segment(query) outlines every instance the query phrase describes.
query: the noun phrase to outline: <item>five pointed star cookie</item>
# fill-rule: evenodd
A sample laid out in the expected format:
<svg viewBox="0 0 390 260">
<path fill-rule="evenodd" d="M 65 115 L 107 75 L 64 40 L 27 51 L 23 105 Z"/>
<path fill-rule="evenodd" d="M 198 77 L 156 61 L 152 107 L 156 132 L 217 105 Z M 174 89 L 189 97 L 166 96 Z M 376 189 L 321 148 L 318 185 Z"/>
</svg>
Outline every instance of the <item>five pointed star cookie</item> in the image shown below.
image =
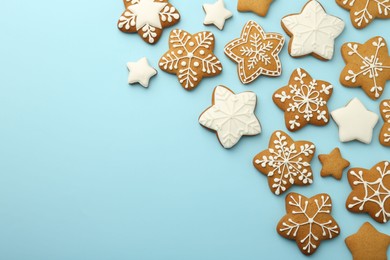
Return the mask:
<svg viewBox="0 0 390 260">
<path fill-rule="evenodd" d="M 269 148 L 256 155 L 253 160 L 253 164 L 256 169 L 268 177 L 268 183 L 271 190 L 274 194 L 279 195 L 289 189 L 293 184 L 302 186 L 311 184 L 313 181 L 313 175 L 310 163 L 315 153 L 315 147 L 313 143 L 305 141 L 293 141 L 292 138 L 282 131 L 275 131 L 271 137 L 269 143 Z"/>
<path fill-rule="evenodd" d="M 257 101 L 256 94 L 252 92 L 244 92 L 236 94 L 229 89 L 223 86 L 217 86 L 214 90 L 212 100 L 212 106 L 205 110 L 199 117 L 199 123 L 206 128 L 216 131 L 218 139 L 224 148 L 232 148 L 240 139 L 243 135 L 251 136 L 259 134 L 261 131 L 261 127 L 259 121 L 254 113 Z"/>
<path fill-rule="evenodd" d="M 291 193 L 286 196 L 286 210 L 287 214 L 280 220 L 277 226 L 277 232 L 282 236 L 288 239 L 295 240 L 302 253 L 306 255 L 312 255 L 318 248 L 322 240 L 332 239 L 338 236 L 340 232 L 340 229 L 337 223 L 331 215 L 332 203 L 330 196 L 327 194 L 319 194 L 311 198 L 307 198 L 302 195 L 295 193 Z"/>
<path fill-rule="evenodd" d="M 390 244 L 390 236 L 389 236 L 378 231 L 369 222 L 365 222 L 359 229 L 358 232 L 346 238 L 345 242 L 352 255 L 354 260 L 387 260 L 387 250 Z"/>
<path fill-rule="evenodd" d="M 237 10 L 241 12 L 253 12 L 260 16 L 265 17 L 273 0 L 238 0 L 238 3 Z"/>
<path fill-rule="evenodd" d="M 384 124 L 381 130 L 379 139 L 381 144 L 385 146 L 390 146 L 390 99 L 388 99 L 382 101 L 380 107 L 381 115 L 384 121 Z"/>
<path fill-rule="evenodd" d="M 343 30 L 345 25 L 341 19 L 327 14 L 321 4 L 314 0 L 310 0 L 302 9 L 301 13 L 289 15 L 282 18 L 282 27 L 291 38 L 289 45 L 289 52 L 292 57 L 300 57 L 312 54 L 314 57 L 325 60 L 329 60 L 333 57 L 334 49 L 334 44 L 335 38 L 337 38 Z"/>
<path fill-rule="evenodd" d="M 282 35 L 277 33 L 265 33 L 261 27 L 254 21 L 247 22 L 242 31 L 240 38 L 233 40 L 226 45 L 224 51 L 227 56 L 238 64 L 238 74 L 242 83 L 247 84 L 252 82 L 262 74 L 269 76 L 279 76 L 282 70 L 280 61 L 278 55 L 282 48 L 284 43 L 284 39 Z"/>
<path fill-rule="evenodd" d="M 180 19 L 180 15 L 176 9 L 166 0 L 124 0 L 126 10 L 123 13 L 119 19 L 118 23 L 118 27 L 122 32 L 131 33 L 137 32 L 142 38 L 146 42 L 150 44 L 155 44 L 159 39 L 161 37 L 163 28 L 171 26 L 177 23 Z"/>
<path fill-rule="evenodd" d="M 169 40 L 169 49 L 162 57 L 159 62 L 160 69 L 172 74 L 176 74 L 180 83 L 184 89 L 191 90 L 195 88 L 204 77 L 212 77 L 220 74 L 222 70 L 222 64 L 213 53 L 215 41 L 213 33 L 209 32 L 200 32 L 192 35 L 183 30 L 173 30 L 170 35 Z"/>
<path fill-rule="evenodd" d="M 385 223 L 390 219 L 390 169 L 388 161 L 382 161 L 369 170 L 361 168 L 353 168 L 348 171 L 348 180 L 352 190 L 346 201 L 346 206 L 349 211 L 356 213 L 360 213 L 367 212 L 376 222 Z"/>
<path fill-rule="evenodd" d="M 349 167 L 350 163 L 349 161 L 345 160 L 342 156 L 339 148 L 334 148 L 330 154 L 320 154 L 318 157 L 322 165 L 321 174 L 322 177 L 331 176 L 337 179 L 337 180 L 341 180 L 343 172 L 345 168 Z"/>
<path fill-rule="evenodd" d="M 207 25 L 213 24 L 220 30 L 222 30 L 224 26 L 226 20 L 232 17 L 232 12 L 225 8 L 224 1 L 222 0 L 216 0 L 218 1 L 213 4 L 205 4 L 204 3 L 203 8 L 206 14 L 206 16 L 204 20 L 204 24 Z"/>
<path fill-rule="evenodd" d="M 157 72 L 154 68 L 150 66 L 145 56 L 144 58 L 142 58 L 136 62 L 128 62 L 127 65 L 129 71 L 128 82 L 130 84 L 138 83 L 145 87 L 145 88 L 149 86 L 149 84 L 150 78 L 157 74 Z"/>
<path fill-rule="evenodd" d="M 339 128 L 339 137 L 341 142 L 347 142 L 355 140 L 368 144 L 371 143 L 372 138 L 373 130 L 379 119 L 378 115 L 373 112 L 367 110 L 364 106 L 359 99 L 355 98 L 344 107 L 331 112 L 332 117 L 338 126 Z"/>
<path fill-rule="evenodd" d="M 352 42 L 344 43 L 341 49 L 341 53 L 346 65 L 340 75 L 340 82 L 347 87 L 361 87 L 370 98 L 376 100 L 382 95 L 387 80 L 390 80 L 390 57 L 388 53 L 388 48 L 386 42 L 383 38 L 378 36 L 372 38 L 363 44 Z"/>
<path fill-rule="evenodd" d="M 274 103 L 281 109 L 284 111 L 286 127 L 291 131 L 297 131 L 310 123 L 319 126 L 326 125 L 329 121 L 329 112 L 327 107 L 327 103 L 333 92 L 333 86 L 327 82 L 313 79 L 308 72 L 298 67 L 292 74 L 288 85 L 281 88 L 274 93 L 273 98 Z"/>
</svg>

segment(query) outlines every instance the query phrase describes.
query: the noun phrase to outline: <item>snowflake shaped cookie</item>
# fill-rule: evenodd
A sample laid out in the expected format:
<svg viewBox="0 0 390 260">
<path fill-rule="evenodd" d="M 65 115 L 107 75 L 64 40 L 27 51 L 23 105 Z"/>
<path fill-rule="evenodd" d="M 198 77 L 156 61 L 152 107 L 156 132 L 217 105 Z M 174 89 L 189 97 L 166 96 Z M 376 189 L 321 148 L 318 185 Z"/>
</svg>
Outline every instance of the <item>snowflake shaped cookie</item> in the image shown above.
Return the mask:
<svg viewBox="0 0 390 260">
<path fill-rule="evenodd" d="M 306 255 L 312 255 L 318 248 L 322 240 L 328 240 L 337 237 L 340 233 L 340 229 L 337 223 L 331 215 L 332 203 L 330 196 L 327 194 L 319 194 L 310 198 L 308 198 L 296 193 L 291 193 L 286 196 L 286 210 L 287 214 L 280 220 L 277 226 L 277 232 L 282 236 L 288 239 L 295 240 L 302 253 Z"/>
<path fill-rule="evenodd" d="M 253 162 L 255 168 L 268 177 L 268 183 L 271 191 L 277 195 L 281 194 L 291 187 L 293 184 L 302 186 L 311 184 L 313 181 L 313 175 L 310 163 L 315 153 L 315 147 L 313 143 L 305 141 L 298 141 L 294 142 L 290 136 L 281 131 L 275 131 L 270 139 L 269 146 L 267 150 L 261 152 L 254 157 Z"/>
<path fill-rule="evenodd" d="M 171 5 L 167 0 L 124 0 L 126 10 L 123 13 L 119 19 L 118 23 L 118 27 L 122 32 L 129 33 L 133 33 L 137 32 L 142 38 L 146 42 L 150 44 L 155 44 L 161 37 L 163 28 L 171 26 L 177 23 L 180 19 L 180 15 L 176 8 Z"/>
<path fill-rule="evenodd" d="M 319 126 L 326 125 L 329 121 L 329 112 L 327 107 L 327 103 L 333 92 L 333 86 L 327 82 L 313 79 L 305 70 L 298 68 L 292 74 L 288 85 L 276 91 L 273 96 L 273 100 L 277 106 L 285 112 L 285 119 L 286 127 L 291 131 L 296 131 L 310 123 Z"/>
<path fill-rule="evenodd" d="M 333 57 L 334 49 L 334 40 L 340 35 L 344 28 L 345 24 L 340 18 L 333 16 L 327 14 L 321 4 L 314 0 L 310 0 L 302 9 L 301 13 L 289 15 L 284 17 L 281 22 L 283 28 L 290 37 L 292 37 L 289 44 L 289 52 L 292 57 L 300 57 L 312 54 L 314 57 L 325 60 L 329 60 Z"/>
<path fill-rule="evenodd" d="M 382 101 L 380 107 L 381 114 L 384 121 L 385 122 L 381 130 L 380 136 L 379 140 L 382 145 L 390 147 L 390 99 L 388 99 Z"/>
<path fill-rule="evenodd" d="M 367 212 L 375 221 L 382 223 L 386 223 L 390 218 L 390 162 L 386 161 L 382 161 L 369 170 L 361 168 L 353 168 L 348 171 L 348 180 L 352 190 L 346 202 L 346 206 L 349 211 L 356 213 Z"/>
<path fill-rule="evenodd" d="M 241 37 L 230 42 L 226 45 L 224 51 L 227 56 L 238 64 L 238 74 L 242 83 L 247 84 L 252 82 L 262 74 L 269 76 L 279 76 L 282 70 L 280 61 L 278 55 L 282 48 L 284 43 L 284 38 L 281 34 L 275 33 L 265 33 L 261 27 L 255 21 L 248 21 L 244 27 L 241 34 Z"/>
<path fill-rule="evenodd" d="M 223 86 L 218 86 L 214 89 L 212 101 L 212 106 L 204 111 L 199 118 L 199 123 L 203 126 L 217 132 L 217 136 L 221 144 L 225 148 L 231 148 L 239 141 L 242 136 L 246 135 L 251 136 L 259 134 L 261 131 L 261 127 L 259 122 L 254 113 L 257 101 L 256 94 L 252 92 L 244 92 L 236 94 L 229 89 Z"/>
<path fill-rule="evenodd" d="M 376 100 L 382 95 L 387 80 L 390 80 L 390 57 L 388 53 L 388 48 L 385 40 L 381 36 L 372 38 L 363 44 L 352 42 L 344 43 L 341 49 L 342 56 L 346 64 L 340 76 L 340 82 L 347 87 L 361 87 L 370 98 Z"/>
<path fill-rule="evenodd" d="M 192 35 L 183 30 L 173 30 L 170 35 L 169 40 L 169 49 L 162 57 L 159 62 L 160 69 L 172 74 L 176 74 L 180 83 L 185 90 L 192 90 L 197 86 L 204 77 L 211 77 L 220 74 L 222 70 L 222 65 L 218 58 L 213 53 L 215 41 L 213 33 L 209 32 L 200 32 Z"/>
<path fill-rule="evenodd" d="M 375 18 L 386 19 L 390 19 L 390 1 L 386 0 L 336 0 L 337 4 L 341 7 L 345 9 L 350 11 L 350 16 L 353 26 L 358 29 L 362 29 L 371 23 Z"/>
</svg>

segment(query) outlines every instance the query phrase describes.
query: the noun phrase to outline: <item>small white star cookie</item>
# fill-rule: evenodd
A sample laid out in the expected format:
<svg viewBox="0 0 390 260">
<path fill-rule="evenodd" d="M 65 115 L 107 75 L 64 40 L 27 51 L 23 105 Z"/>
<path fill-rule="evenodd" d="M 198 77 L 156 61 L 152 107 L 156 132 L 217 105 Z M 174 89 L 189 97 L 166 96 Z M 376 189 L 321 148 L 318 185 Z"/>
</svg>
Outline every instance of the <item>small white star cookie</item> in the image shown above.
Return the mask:
<svg viewBox="0 0 390 260">
<path fill-rule="evenodd" d="M 147 57 L 145 57 L 135 62 L 128 62 L 127 65 L 129 71 L 128 82 L 130 84 L 138 83 L 142 85 L 142 86 L 146 88 L 149 86 L 149 82 L 151 78 L 157 74 L 157 72 L 154 68 L 150 66 L 146 58 Z"/>
<path fill-rule="evenodd" d="M 223 0 L 218 0 L 213 4 L 205 4 L 204 3 L 203 8 L 206 14 L 204 21 L 204 25 L 209 25 L 213 24 L 220 30 L 222 30 L 224 26 L 226 20 L 232 17 L 232 12 L 225 8 L 225 5 Z"/>
</svg>

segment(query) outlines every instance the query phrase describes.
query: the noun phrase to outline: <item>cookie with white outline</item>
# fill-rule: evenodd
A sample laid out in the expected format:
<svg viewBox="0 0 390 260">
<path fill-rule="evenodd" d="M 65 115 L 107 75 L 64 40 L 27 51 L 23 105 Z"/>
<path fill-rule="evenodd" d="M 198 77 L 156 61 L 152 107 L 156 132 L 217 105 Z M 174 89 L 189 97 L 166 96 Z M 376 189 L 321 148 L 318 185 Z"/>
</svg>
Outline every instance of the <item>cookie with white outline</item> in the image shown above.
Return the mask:
<svg viewBox="0 0 390 260">
<path fill-rule="evenodd" d="M 382 118 L 383 118 L 384 124 L 382 127 L 379 138 L 381 144 L 384 146 L 390 147 L 390 99 L 389 99 L 381 101 L 380 110 Z"/>
</svg>

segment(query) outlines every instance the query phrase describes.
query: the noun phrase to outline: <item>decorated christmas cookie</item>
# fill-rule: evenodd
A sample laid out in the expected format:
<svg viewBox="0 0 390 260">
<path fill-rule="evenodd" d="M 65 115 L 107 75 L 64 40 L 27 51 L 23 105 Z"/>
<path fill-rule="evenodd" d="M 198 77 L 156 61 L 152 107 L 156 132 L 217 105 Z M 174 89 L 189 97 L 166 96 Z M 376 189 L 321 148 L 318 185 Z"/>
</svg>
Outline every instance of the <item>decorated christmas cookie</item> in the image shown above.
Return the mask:
<svg viewBox="0 0 390 260">
<path fill-rule="evenodd" d="M 322 165 L 321 173 L 320 173 L 322 177 L 331 176 L 337 179 L 337 180 L 341 180 L 343 172 L 345 168 L 349 167 L 350 163 L 350 162 L 343 158 L 342 156 L 339 148 L 334 148 L 330 154 L 320 154 L 318 157 Z"/>
<path fill-rule="evenodd" d="M 288 15 L 283 18 L 281 22 L 283 28 L 291 38 L 289 45 L 289 52 L 292 57 L 302 57 L 311 54 L 315 57 L 324 60 L 329 60 L 333 57 L 334 49 L 334 41 L 340 34 L 343 31 L 345 24 L 341 19 L 327 14 L 321 4 L 314 0 L 310 0 L 302 9 L 301 13 Z"/>
<path fill-rule="evenodd" d="M 354 27 L 358 29 L 362 29 L 372 22 L 375 18 L 386 19 L 390 19 L 390 1 L 386 0 L 336 0 L 337 4 L 343 8 L 350 11 L 350 15 L 351 21 Z"/>
<path fill-rule="evenodd" d="M 390 99 L 388 99 L 382 101 L 380 107 L 381 114 L 384 121 L 384 124 L 381 130 L 380 136 L 379 138 L 380 142 L 382 145 L 390 147 Z"/>
<path fill-rule="evenodd" d="M 361 87 L 370 98 L 376 100 L 382 95 L 387 80 L 390 80 L 390 57 L 388 53 L 388 48 L 385 40 L 381 36 L 372 38 L 363 44 L 352 42 L 344 43 L 341 49 L 342 56 L 346 64 L 340 76 L 340 82 L 347 87 Z"/>
<path fill-rule="evenodd" d="M 214 131 L 216 131 L 218 139 L 224 148 L 231 148 L 239 141 L 242 136 L 247 135 L 251 136 L 259 134 L 261 131 L 261 127 L 259 122 L 254 113 L 257 101 L 256 94 L 252 92 L 243 92 L 235 95 L 231 90 L 223 86 L 217 86 L 214 90 L 212 100 L 212 106 L 205 110 L 199 117 L 199 123 L 203 126 Z"/>
<path fill-rule="evenodd" d="M 123 13 L 118 22 L 118 27 L 122 32 L 129 33 L 133 33 L 137 32 L 142 38 L 146 42 L 150 44 L 155 44 L 161 36 L 163 28 L 171 26 L 175 24 L 180 20 L 180 16 L 177 10 L 166 0 L 124 0 L 126 10 Z"/>
<path fill-rule="evenodd" d="M 295 240 L 297 245 L 303 254 L 308 255 L 312 255 L 320 245 L 321 241 L 336 238 L 340 233 L 340 229 L 337 223 L 331 215 L 332 203 L 330 196 L 327 194 L 319 194 L 310 198 L 306 198 L 306 197 L 296 193 L 289 193 L 286 197 L 286 210 L 287 214 L 280 220 L 277 226 L 277 232 L 282 236 L 288 239 Z"/>
<path fill-rule="evenodd" d="M 242 83 L 247 84 L 252 82 L 261 75 L 271 76 L 275 77 L 280 75 L 282 70 L 278 54 L 282 48 L 284 43 L 284 39 L 282 35 L 277 33 L 265 33 L 261 27 L 255 21 L 248 21 L 244 27 L 241 34 L 241 37 L 230 42 L 225 47 L 225 54 L 232 60 L 238 64 L 238 74 Z"/>
<path fill-rule="evenodd" d="M 157 72 L 154 68 L 150 66 L 146 58 L 145 57 L 135 62 L 128 62 L 127 65 L 129 71 L 128 82 L 130 84 L 138 83 L 145 87 L 145 88 L 149 86 L 149 82 L 151 78 L 157 74 Z"/>
<path fill-rule="evenodd" d="M 291 75 L 288 85 L 281 88 L 274 93 L 273 98 L 274 103 L 281 109 L 284 111 L 286 127 L 291 131 L 297 131 L 309 123 L 318 126 L 326 125 L 329 121 L 329 112 L 327 106 L 328 99 L 331 97 L 333 90 L 333 86 L 327 82 L 313 79 L 305 70 L 298 68 Z"/>
<path fill-rule="evenodd" d="M 160 69 L 172 74 L 176 74 L 180 83 L 184 89 L 191 90 L 198 86 L 201 80 L 205 77 L 211 77 L 220 74 L 222 70 L 222 65 L 218 58 L 213 53 L 215 40 L 213 33 L 209 32 L 200 32 L 193 35 L 183 30 L 173 30 L 170 35 L 169 40 L 169 49 L 162 57 L 159 62 Z"/>
<path fill-rule="evenodd" d="M 238 0 L 238 5 L 237 10 L 241 12 L 249 12 L 247 11 L 253 12 L 260 16 L 266 16 L 266 15 L 273 0 Z"/>
<path fill-rule="evenodd" d="M 346 202 L 346 206 L 349 211 L 356 213 L 367 212 L 372 218 L 378 222 L 383 223 L 387 222 L 390 218 L 390 166 L 388 161 L 382 161 L 369 170 L 361 168 L 353 168 L 348 171 L 348 180 L 352 190 Z"/>
<path fill-rule="evenodd" d="M 268 176 L 268 183 L 271 191 L 277 195 L 281 194 L 291 187 L 293 184 L 302 186 L 311 184 L 313 181 L 313 175 L 310 163 L 315 153 L 315 147 L 313 143 L 306 141 L 293 141 L 292 138 L 282 131 L 275 131 L 271 137 L 269 143 L 269 148 L 256 155 L 253 160 L 254 167 L 259 171 Z"/>
<path fill-rule="evenodd" d="M 226 20 L 232 17 L 232 12 L 231 12 L 225 8 L 224 1 L 222 0 L 216 0 L 218 1 L 213 4 L 205 4 L 204 3 L 203 8 L 206 14 L 206 16 L 204 20 L 204 25 L 209 25 L 213 24 L 220 30 L 222 30 L 224 26 Z"/>
</svg>

